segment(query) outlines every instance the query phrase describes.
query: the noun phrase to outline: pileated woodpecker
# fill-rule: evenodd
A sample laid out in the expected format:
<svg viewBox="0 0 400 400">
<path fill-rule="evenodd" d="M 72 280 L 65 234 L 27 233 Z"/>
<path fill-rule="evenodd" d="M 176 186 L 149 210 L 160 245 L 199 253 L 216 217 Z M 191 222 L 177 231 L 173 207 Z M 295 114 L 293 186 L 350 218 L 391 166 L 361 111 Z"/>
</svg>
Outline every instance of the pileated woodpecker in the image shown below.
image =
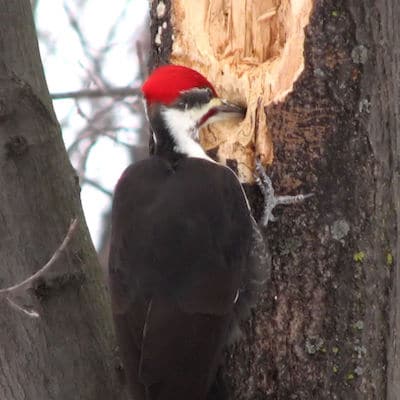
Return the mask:
<svg viewBox="0 0 400 400">
<path fill-rule="evenodd" d="M 109 266 L 109 275 L 114 319 L 127 380 L 134 400 L 205 400 L 215 375 L 223 346 L 227 339 L 234 315 L 251 248 L 253 222 L 243 190 L 236 176 L 230 169 L 215 162 L 207 156 L 198 141 L 199 127 L 229 118 L 243 118 L 246 109 L 219 98 L 209 81 L 196 71 L 182 66 L 168 65 L 157 68 L 142 87 L 155 144 L 154 154 L 149 158 L 128 167 L 121 177 L 115 190 L 112 217 L 112 233 Z"/>
</svg>

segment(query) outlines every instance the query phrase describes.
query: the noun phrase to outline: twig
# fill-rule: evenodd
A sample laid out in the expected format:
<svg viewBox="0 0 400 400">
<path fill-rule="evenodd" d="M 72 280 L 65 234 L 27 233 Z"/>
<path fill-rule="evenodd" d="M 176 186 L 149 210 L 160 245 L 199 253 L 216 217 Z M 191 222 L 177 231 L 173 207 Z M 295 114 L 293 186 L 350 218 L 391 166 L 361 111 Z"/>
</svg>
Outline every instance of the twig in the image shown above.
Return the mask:
<svg viewBox="0 0 400 400">
<path fill-rule="evenodd" d="M 7 293 L 14 292 L 28 288 L 28 287 L 33 281 L 37 279 L 47 271 L 54 263 L 65 249 L 70 241 L 75 230 L 78 224 L 78 219 L 74 219 L 71 224 L 67 233 L 62 243 L 59 247 L 54 253 L 48 262 L 39 270 L 34 274 L 29 277 L 23 281 L 19 283 L 4 289 L 0 289 L 0 295 L 3 295 Z"/>
<path fill-rule="evenodd" d="M 147 76 L 147 70 L 146 70 L 144 58 L 142 45 L 141 41 L 137 41 L 136 44 L 136 51 L 138 59 L 139 65 L 139 73 L 141 82 L 143 82 L 146 80 Z"/>
<path fill-rule="evenodd" d="M 113 195 L 113 193 L 107 189 L 105 188 L 99 183 L 89 178 L 85 177 L 83 177 L 82 182 L 84 184 L 88 184 L 101 192 L 106 195 L 110 197 L 114 196 Z"/>
<path fill-rule="evenodd" d="M 74 13 L 68 5 L 66 0 L 65 2 L 64 0 L 63 6 L 70 25 L 77 35 L 81 45 L 81 47 L 84 53 L 89 60 L 93 59 L 93 56 L 89 50 L 89 46 L 87 41 L 81 29 L 78 21 Z"/>
<path fill-rule="evenodd" d="M 111 46 L 111 44 L 115 38 L 116 34 L 117 34 L 117 30 L 123 20 L 126 16 L 128 9 L 128 3 L 127 1 L 121 12 L 117 17 L 112 25 L 109 30 L 105 41 L 106 44 L 104 48 L 101 52 L 103 57 L 107 51 L 108 51 Z M 100 60 L 101 62 L 104 60 Z"/>
<path fill-rule="evenodd" d="M 86 139 L 90 139 L 94 134 L 93 130 L 93 126 L 98 123 L 98 121 L 102 122 L 103 119 L 105 119 L 106 114 L 112 110 L 116 103 L 116 101 L 111 103 L 105 107 L 100 109 L 95 112 L 93 116 L 87 116 L 83 111 L 80 106 L 77 100 L 75 102 L 78 115 L 79 115 L 86 120 L 87 124 L 76 136 L 76 138 L 72 144 L 68 147 L 67 151 L 70 157 L 82 140 Z M 102 133 L 99 129 L 95 132 L 98 137 L 101 132 Z"/>
<path fill-rule="evenodd" d="M 32 318 L 37 318 L 40 316 L 37 312 L 33 310 L 29 310 L 13 301 L 10 297 L 6 297 L 7 302 L 9 303 L 11 307 L 18 311 L 20 311 Z"/>
<path fill-rule="evenodd" d="M 82 98 L 88 98 L 111 97 L 122 97 L 137 96 L 141 94 L 140 89 L 136 87 L 124 87 L 120 88 L 94 89 L 84 89 L 76 91 L 64 92 L 51 94 L 51 98 L 55 100 L 73 98 L 73 99 Z"/>
<path fill-rule="evenodd" d="M 35 317 L 39 316 L 37 312 L 28 310 L 25 308 L 15 303 L 10 297 L 10 295 L 14 295 L 18 293 L 31 287 L 34 281 L 41 277 L 55 262 L 60 256 L 62 252 L 66 249 L 78 225 L 78 220 L 76 217 L 72 222 L 66 235 L 62 243 L 54 253 L 47 263 L 35 273 L 21 282 L 9 287 L 0 290 L 0 298 L 5 298 L 12 307 L 23 312 L 31 317 Z"/>
<path fill-rule="evenodd" d="M 85 173 L 89 156 L 92 150 L 97 143 L 98 139 L 99 139 L 99 135 L 90 135 L 88 139 L 88 140 L 81 144 L 81 146 L 83 149 L 79 155 L 76 164 L 77 164 L 75 169 L 79 177 L 83 177 Z"/>
</svg>

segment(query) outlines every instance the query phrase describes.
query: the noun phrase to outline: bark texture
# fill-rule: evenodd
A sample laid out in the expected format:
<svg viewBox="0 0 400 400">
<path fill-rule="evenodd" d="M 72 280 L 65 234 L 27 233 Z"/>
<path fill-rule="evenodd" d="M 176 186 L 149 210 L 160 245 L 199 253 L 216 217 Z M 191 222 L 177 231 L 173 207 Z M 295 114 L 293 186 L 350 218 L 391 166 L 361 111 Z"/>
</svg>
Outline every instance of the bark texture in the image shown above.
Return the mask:
<svg viewBox="0 0 400 400">
<path fill-rule="evenodd" d="M 35 272 L 48 260 L 62 241 L 72 218 L 78 217 L 80 226 L 66 252 L 43 278 L 19 302 L 32 305 L 41 315 L 41 319 L 32 319 L 8 306 L 4 300 L 0 304 L 0 398 L 10 400 L 123 399 L 114 356 L 114 339 L 108 299 L 98 263 L 84 220 L 79 198 L 80 189 L 77 177 L 68 160 L 43 74 L 29 0 L 0 0 L 0 240 L 0 254 L 1 264 L 0 287 L 4 288 L 21 281 Z"/>
<path fill-rule="evenodd" d="M 279 221 L 268 226 L 266 236 L 272 257 L 271 281 L 264 291 L 251 319 L 243 324 L 244 337 L 227 352 L 222 375 L 228 391 L 217 399 L 378 399 L 397 400 L 400 392 L 399 328 L 400 287 L 398 226 L 399 222 L 399 115 L 400 37 L 397 22 L 400 18 L 400 3 L 396 0 L 315 0 L 304 44 L 305 68 L 290 93 L 281 102 L 267 106 L 264 111 L 274 147 L 274 160 L 269 169 L 278 194 L 314 192 L 316 196 L 302 205 L 276 210 Z M 156 10 L 160 2 L 152 1 L 153 39 L 153 65 L 165 62 L 171 50 L 170 38 L 174 29 L 162 31 L 166 42 L 155 43 L 159 20 Z M 256 189 L 252 188 L 251 200 L 257 212 L 261 202 Z"/>
</svg>

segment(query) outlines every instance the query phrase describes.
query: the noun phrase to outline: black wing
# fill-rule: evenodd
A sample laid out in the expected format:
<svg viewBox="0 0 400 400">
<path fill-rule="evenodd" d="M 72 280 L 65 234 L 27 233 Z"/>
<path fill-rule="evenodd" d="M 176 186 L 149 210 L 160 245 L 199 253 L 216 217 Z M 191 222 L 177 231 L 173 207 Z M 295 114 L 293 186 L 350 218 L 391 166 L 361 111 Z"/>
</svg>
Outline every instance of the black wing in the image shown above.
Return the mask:
<svg viewBox="0 0 400 400">
<path fill-rule="evenodd" d="M 219 354 L 226 337 L 249 251 L 251 234 L 251 219 L 241 187 L 233 173 L 225 167 L 199 159 L 183 159 L 174 169 L 165 161 L 157 156 L 128 168 L 117 186 L 113 208 L 112 243 L 110 253 L 110 284 L 113 303 L 113 311 L 128 380 L 136 400 L 144 399 L 147 393 L 149 399 L 204 399 L 218 363 Z"/>
</svg>

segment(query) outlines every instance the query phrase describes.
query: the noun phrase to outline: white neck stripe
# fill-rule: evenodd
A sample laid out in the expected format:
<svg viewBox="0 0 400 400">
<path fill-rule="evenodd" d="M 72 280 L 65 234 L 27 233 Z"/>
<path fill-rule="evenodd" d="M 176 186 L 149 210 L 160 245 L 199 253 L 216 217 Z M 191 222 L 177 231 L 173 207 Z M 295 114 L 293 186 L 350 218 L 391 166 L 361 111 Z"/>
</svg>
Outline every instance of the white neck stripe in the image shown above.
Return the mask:
<svg viewBox="0 0 400 400">
<path fill-rule="evenodd" d="M 174 150 L 190 157 L 202 158 L 208 161 L 214 162 L 205 152 L 196 139 L 197 139 L 199 134 L 196 124 L 196 120 L 190 112 L 176 109 L 172 109 L 165 108 L 161 112 L 168 129 L 175 142 L 175 146 Z"/>
</svg>

